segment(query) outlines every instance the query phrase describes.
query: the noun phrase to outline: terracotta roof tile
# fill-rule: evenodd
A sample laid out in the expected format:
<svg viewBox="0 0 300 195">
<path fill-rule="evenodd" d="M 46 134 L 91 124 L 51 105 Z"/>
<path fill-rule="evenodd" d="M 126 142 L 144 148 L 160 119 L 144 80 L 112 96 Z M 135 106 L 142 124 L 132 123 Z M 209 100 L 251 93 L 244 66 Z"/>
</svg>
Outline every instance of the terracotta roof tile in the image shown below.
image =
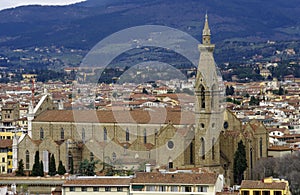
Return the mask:
<svg viewBox="0 0 300 195">
<path fill-rule="evenodd" d="M 241 189 L 279 189 L 284 190 L 286 186 L 286 183 L 284 182 L 276 182 L 268 183 L 260 181 L 244 180 L 243 180 L 241 185 Z"/>
<path fill-rule="evenodd" d="M 146 183 L 153 183 L 170 184 L 174 183 L 179 184 L 207 184 L 215 184 L 217 179 L 217 174 L 211 173 L 156 173 L 152 172 L 150 173 L 136 173 L 136 177 L 132 179 L 131 183 L 135 184 Z"/>
<path fill-rule="evenodd" d="M 5 148 L 12 147 L 13 141 L 12 139 L 3 139 L 5 140 L 0 140 L 0 148 Z"/>
<path fill-rule="evenodd" d="M 170 122 L 174 124 L 194 124 L 194 113 L 186 111 L 182 112 L 178 111 L 171 111 L 163 109 L 156 109 L 152 111 L 135 110 L 133 111 L 107 111 L 101 110 L 97 111 L 91 110 L 49 110 L 42 113 L 38 116 L 36 118 L 34 121 L 39 122 L 71 122 L 94 123 L 118 123 L 149 124 L 167 124 Z"/>
<path fill-rule="evenodd" d="M 65 186 L 129 186 L 131 178 L 127 178 L 107 177 L 103 177 L 99 178 L 79 178 L 72 180 L 68 180 L 62 185 Z"/>
</svg>

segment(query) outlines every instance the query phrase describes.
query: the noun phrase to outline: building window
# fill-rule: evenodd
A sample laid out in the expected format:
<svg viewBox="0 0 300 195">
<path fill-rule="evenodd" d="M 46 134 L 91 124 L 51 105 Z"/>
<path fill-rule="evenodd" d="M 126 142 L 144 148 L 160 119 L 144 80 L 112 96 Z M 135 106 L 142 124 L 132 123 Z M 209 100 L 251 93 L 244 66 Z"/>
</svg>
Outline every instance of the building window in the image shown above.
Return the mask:
<svg viewBox="0 0 300 195">
<path fill-rule="evenodd" d="M 198 192 L 207 192 L 208 188 L 207 186 L 198 186 Z"/>
<path fill-rule="evenodd" d="M 82 141 L 85 142 L 85 130 L 86 129 L 82 128 Z"/>
<path fill-rule="evenodd" d="M 40 128 L 40 139 L 44 139 L 44 132 L 43 128 Z"/>
<path fill-rule="evenodd" d="M 216 93 L 215 95 L 216 88 L 215 84 L 214 84 L 211 89 L 212 89 L 211 94 L 211 108 L 212 110 L 215 109 L 215 102 L 216 104 L 215 100 L 215 97 Z"/>
<path fill-rule="evenodd" d="M 192 188 L 191 186 L 185 186 L 184 189 L 185 191 L 183 192 L 191 192 Z"/>
<path fill-rule="evenodd" d="M 270 195 L 270 191 L 262 191 L 262 195 Z M 247 195 L 249 195 L 248 193 Z"/>
<path fill-rule="evenodd" d="M 155 186 L 147 186 L 146 189 L 148 191 L 155 191 Z"/>
<path fill-rule="evenodd" d="M 5 157 L 2 157 L 2 161 L 4 164 L 5 160 Z"/>
<path fill-rule="evenodd" d="M 168 167 L 170 169 L 174 168 L 173 167 L 173 162 L 169 162 Z"/>
<path fill-rule="evenodd" d="M 205 157 L 205 141 L 203 137 L 201 139 L 201 147 L 202 145 L 201 150 L 201 156 L 204 161 Z"/>
<path fill-rule="evenodd" d="M 282 191 L 274 191 L 274 195 L 282 195 Z"/>
<path fill-rule="evenodd" d="M 107 130 L 105 126 L 103 129 L 103 137 L 104 141 L 107 141 Z"/>
<path fill-rule="evenodd" d="M 174 148 L 174 142 L 170 140 L 170 141 L 167 142 L 167 146 L 169 150 L 170 148 L 170 150 Z"/>
<path fill-rule="evenodd" d="M 123 192 L 123 187 L 117 187 L 117 191 L 119 192 Z"/>
<path fill-rule="evenodd" d="M 262 145 L 262 138 L 260 138 L 259 146 L 260 150 L 260 157 L 261 159 L 263 154 Z"/>
<path fill-rule="evenodd" d="M 200 92 L 201 104 L 201 108 L 205 108 L 205 89 L 203 85 L 201 85 L 200 88 Z"/>
<path fill-rule="evenodd" d="M 2 172 L 3 172 L 7 171 L 5 170 L 5 166 L 2 166 Z"/>
<path fill-rule="evenodd" d="M 111 187 L 105 187 L 105 191 L 108 192 L 112 191 L 111 190 Z"/>
<path fill-rule="evenodd" d="M 241 190 L 241 195 L 249 195 L 249 191 L 247 190 L 243 190 L 242 192 Z"/>
<path fill-rule="evenodd" d="M 74 192 L 75 191 L 75 187 L 71 187 L 69 188 L 70 192 Z"/>
<path fill-rule="evenodd" d="M 64 140 L 64 130 L 65 129 L 61 128 L 60 136 L 61 140 Z"/>
<path fill-rule="evenodd" d="M 147 133 L 145 128 L 144 130 L 144 144 L 148 143 L 147 142 Z"/>
<path fill-rule="evenodd" d="M 159 186 L 159 191 L 163 192 L 166 191 L 166 186 Z"/>
<path fill-rule="evenodd" d="M 25 157 L 25 167 L 28 171 L 29 167 L 29 166 L 30 160 L 29 162 L 30 158 L 30 155 L 28 150 L 26 150 Z"/>
<path fill-rule="evenodd" d="M 127 143 L 130 139 L 129 135 L 130 137 L 129 133 L 129 129 L 127 128 L 126 128 L 126 139 Z"/>
<path fill-rule="evenodd" d="M 174 192 L 178 192 L 179 188 L 178 190 L 178 186 L 171 186 L 171 191 Z"/>
<path fill-rule="evenodd" d="M 213 138 L 212 141 L 212 160 L 215 160 L 215 138 Z"/>
<path fill-rule="evenodd" d="M 253 191 L 253 195 L 261 195 L 261 191 Z M 274 193 L 274 195 L 275 195 L 275 194 Z"/>
<path fill-rule="evenodd" d="M 93 187 L 93 191 L 95 192 L 99 192 L 99 187 Z"/>
<path fill-rule="evenodd" d="M 87 187 L 81 187 L 81 191 L 84 192 L 88 191 L 87 190 Z"/>
</svg>

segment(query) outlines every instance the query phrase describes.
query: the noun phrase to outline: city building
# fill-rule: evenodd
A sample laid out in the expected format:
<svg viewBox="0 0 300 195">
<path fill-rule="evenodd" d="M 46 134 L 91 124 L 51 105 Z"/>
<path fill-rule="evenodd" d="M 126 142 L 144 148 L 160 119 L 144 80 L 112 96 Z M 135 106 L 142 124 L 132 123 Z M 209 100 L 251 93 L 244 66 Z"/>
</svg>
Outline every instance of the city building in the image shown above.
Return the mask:
<svg viewBox="0 0 300 195">
<path fill-rule="evenodd" d="M 241 195 L 289 195 L 291 194 L 289 188 L 289 183 L 287 180 L 281 179 L 277 179 L 270 177 L 271 178 L 266 178 L 261 181 L 256 181 L 246 180 L 242 181 L 239 191 Z"/>
</svg>

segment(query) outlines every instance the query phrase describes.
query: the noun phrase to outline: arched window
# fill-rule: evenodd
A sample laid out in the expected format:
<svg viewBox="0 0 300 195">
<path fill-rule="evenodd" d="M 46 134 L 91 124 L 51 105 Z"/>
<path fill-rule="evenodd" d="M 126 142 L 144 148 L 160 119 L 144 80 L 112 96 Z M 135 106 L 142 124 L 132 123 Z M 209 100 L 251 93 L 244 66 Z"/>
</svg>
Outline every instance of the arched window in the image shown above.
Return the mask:
<svg viewBox="0 0 300 195">
<path fill-rule="evenodd" d="M 205 157 L 205 141 L 203 137 L 201 139 L 201 147 L 202 145 L 201 150 L 201 156 L 204 161 Z"/>
<path fill-rule="evenodd" d="M 85 130 L 86 129 L 82 128 L 82 141 L 85 142 Z"/>
<path fill-rule="evenodd" d="M 144 130 L 144 144 L 148 143 L 147 142 L 147 133 L 145 128 Z"/>
<path fill-rule="evenodd" d="M 260 139 L 259 146 L 260 153 L 260 157 L 261 159 L 263 155 L 262 142 L 262 136 Z"/>
<path fill-rule="evenodd" d="M 94 161 L 94 156 L 93 152 L 90 152 L 90 161 Z"/>
<path fill-rule="evenodd" d="M 213 138 L 212 141 L 212 160 L 216 159 L 215 158 L 215 138 Z"/>
<path fill-rule="evenodd" d="M 44 132 L 43 128 L 40 128 L 40 139 L 44 139 Z"/>
<path fill-rule="evenodd" d="M 106 141 L 107 141 L 107 130 L 105 126 L 103 129 L 103 140 Z"/>
<path fill-rule="evenodd" d="M 216 93 L 215 95 L 216 91 L 215 93 L 216 86 L 214 85 L 212 86 L 211 97 L 211 109 L 213 110 L 215 107 L 216 102 L 215 101 L 216 98 L 215 97 Z"/>
<path fill-rule="evenodd" d="M 190 162 L 189 162 L 191 165 L 195 163 L 194 160 L 194 140 L 193 140 L 190 145 L 189 152 L 191 153 L 189 154 L 190 160 L 189 158 Z"/>
<path fill-rule="evenodd" d="M 201 108 L 205 108 L 205 89 L 203 85 L 200 86 L 200 90 L 201 104 Z"/>
<path fill-rule="evenodd" d="M 128 142 L 130 139 L 129 134 L 129 130 L 130 129 L 126 128 L 126 141 Z"/>
<path fill-rule="evenodd" d="M 168 168 L 171 169 L 173 168 L 173 162 L 171 158 L 169 159 Z"/>
<path fill-rule="evenodd" d="M 25 159 L 25 169 L 27 169 L 28 170 L 30 166 L 30 155 L 28 150 L 26 150 L 25 156 L 26 154 Z"/>
<path fill-rule="evenodd" d="M 64 140 L 64 130 L 65 129 L 61 128 L 60 135 L 61 140 Z"/>
</svg>

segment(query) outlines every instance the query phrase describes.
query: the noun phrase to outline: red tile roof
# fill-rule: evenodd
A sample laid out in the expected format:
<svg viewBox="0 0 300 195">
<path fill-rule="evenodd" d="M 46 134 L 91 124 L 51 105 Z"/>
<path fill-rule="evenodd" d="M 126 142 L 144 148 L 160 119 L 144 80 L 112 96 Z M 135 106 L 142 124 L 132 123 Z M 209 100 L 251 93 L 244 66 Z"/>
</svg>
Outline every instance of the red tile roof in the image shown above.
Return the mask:
<svg viewBox="0 0 300 195">
<path fill-rule="evenodd" d="M 155 172 L 146 173 L 142 172 L 144 173 L 136 173 L 136 177 L 132 179 L 131 183 L 135 184 L 139 184 L 144 183 L 142 184 L 150 183 L 171 184 L 188 184 L 186 185 L 193 184 L 215 184 L 219 175 L 212 173 L 153 173 Z"/>
<path fill-rule="evenodd" d="M 75 110 L 49 110 L 42 113 L 36 117 L 35 122 L 71 122 L 94 123 L 122 123 L 145 124 L 167 124 L 170 122 L 174 124 L 194 124 L 194 113 L 187 111 L 179 112 L 181 111 L 171 111 L 163 109 L 156 109 L 153 111 L 145 111 L 141 110 L 127 111 L 101 111 Z"/>
<path fill-rule="evenodd" d="M 285 189 L 287 184 L 284 182 L 277 182 L 267 183 L 260 181 L 245 180 L 243 181 L 242 182 L 240 190 L 241 189 L 276 189 L 283 190 Z"/>
<path fill-rule="evenodd" d="M 126 178 L 108 177 L 103 177 L 99 178 L 99 177 L 97 178 L 77 178 L 73 180 L 68 180 L 62 185 L 65 186 L 106 186 L 129 186 L 131 178 Z"/>
<path fill-rule="evenodd" d="M 3 139 L 5 140 L 0 140 L 0 148 L 8 148 L 12 147 L 13 141 L 12 139 Z"/>
</svg>

